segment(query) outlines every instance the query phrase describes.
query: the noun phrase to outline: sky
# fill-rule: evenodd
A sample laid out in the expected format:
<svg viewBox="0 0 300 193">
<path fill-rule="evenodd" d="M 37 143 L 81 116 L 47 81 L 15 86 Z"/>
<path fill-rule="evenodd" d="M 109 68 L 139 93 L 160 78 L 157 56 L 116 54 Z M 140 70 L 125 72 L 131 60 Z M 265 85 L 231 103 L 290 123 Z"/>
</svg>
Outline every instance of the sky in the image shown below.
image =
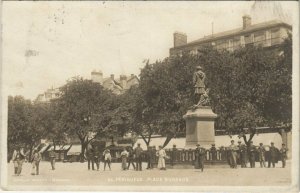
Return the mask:
<svg viewBox="0 0 300 193">
<path fill-rule="evenodd" d="M 133 74 L 139 75 L 141 69 L 144 65 L 143 61 L 148 58 L 151 63 L 169 56 L 169 48 L 173 47 L 173 32 L 179 31 L 187 34 L 188 42 L 212 34 L 212 22 L 214 33 L 241 27 L 243 14 L 250 14 L 253 24 L 274 19 L 279 19 L 292 24 L 298 13 L 297 2 L 282 2 L 276 1 L 268 2 L 254 1 L 214 2 L 204 1 L 153 2 L 137 1 L 133 2 L 69 1 L 65 2 L 61 1 L 48 2 L 44 1 L 27 1 L 23 2 L 13 1 L 3 1 L 2 8 L 2 67 L 3 83 L 2 87 L 4 95 L 21 95 L 32 100 L 49 88 L 62 86 L 70 77 L 79 76 L 89 79 L 92 70 L 101 70 L 106 78 L 114 73 L 116 78 L 122 74 L 128 75 Z"/>
</svg>

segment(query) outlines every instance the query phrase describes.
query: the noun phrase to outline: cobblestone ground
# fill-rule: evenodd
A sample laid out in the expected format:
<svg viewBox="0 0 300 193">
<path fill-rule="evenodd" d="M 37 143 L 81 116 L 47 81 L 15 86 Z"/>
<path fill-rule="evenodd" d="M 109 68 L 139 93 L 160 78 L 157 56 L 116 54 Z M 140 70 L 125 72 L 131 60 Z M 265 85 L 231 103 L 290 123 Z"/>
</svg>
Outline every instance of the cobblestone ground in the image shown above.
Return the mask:
<svg viewBox="0 0 300 193">
<path fill-rule="evenodd" d="M 8 186 L 12 187 L 17 185 L 44 186 L 52 185 L 57 186 L 66 186 L 70 185 L 83 186 L 96 186 L 132 185 L 139 186 L 145 185 L 150 186 L 231 186 L 265 186 L 272 185 L 276 186 L 289 185 L 291 182 L 291 165 L 289 161 L 286 168 L 281 168 L 281 162 L 274 168 L 259 168 L 259 163 L 256 163 L 256 169 L 244 168 L 232 169 L 227 166 L 210 166 L 206 168 L 203 173 L 195 169 L 169 169 L 165 171 L 155 169 L 151 170 L 135 171 L 132 170 L 122 171 L 120 163 L 112 163 L 112 171 L 103 171 L 103 164 L 100 165 L 101 169 L 98 171 L 87 171 L 87 163 L 56 163 L 56 170 L 51 170 L 50 162 L 41 162 L 40 167 L 40 175 L 36 176 L 30 175 L 31 169 L 31 165 L 28 163 L 24 163 L 23 167 L 22 176 L 13 176 L 13 164 L 8 164 Z M 142 168 L 146 168 L 144 164 Z"/>
</svg>

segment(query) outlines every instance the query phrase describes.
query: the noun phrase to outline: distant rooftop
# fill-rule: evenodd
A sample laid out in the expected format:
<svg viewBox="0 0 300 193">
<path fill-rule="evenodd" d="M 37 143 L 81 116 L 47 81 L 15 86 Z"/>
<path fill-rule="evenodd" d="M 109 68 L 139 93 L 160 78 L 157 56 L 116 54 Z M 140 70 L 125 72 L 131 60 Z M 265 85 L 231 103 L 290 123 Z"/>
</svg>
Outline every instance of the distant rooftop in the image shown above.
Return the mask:
<svg viewBox="0 0 300 193">
<path fill-rule="evenodd" d="M 210 42 L 210 41 L 224 38 L 236 35 L 240 35 L 246 33 L 252 32 L 264 29 L 265 28 L 267 28 L 279 26 L 284 26 L 288 28 L 292 29 L 292 26 L 279 20 L 273 20 L 269 21 L 256 24 L 252 24 L 246 27 L 247 28 L 242 27 L 231 30 L 225 31 L 210 35 L 204 37 L 187 43 L 187 44 L 179 46 L 170 49 L 174 49 L 191 45 L 202 43 Z"/>
</svg>

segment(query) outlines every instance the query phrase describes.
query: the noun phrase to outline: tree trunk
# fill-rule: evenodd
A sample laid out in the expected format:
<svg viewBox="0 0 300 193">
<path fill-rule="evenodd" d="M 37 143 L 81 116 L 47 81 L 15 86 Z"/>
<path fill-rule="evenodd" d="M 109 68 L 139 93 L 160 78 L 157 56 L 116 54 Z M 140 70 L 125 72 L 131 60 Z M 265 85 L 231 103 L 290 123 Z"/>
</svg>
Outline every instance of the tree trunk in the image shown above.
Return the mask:
<svg viewBox="0 0 300 193">
<path fill-rule="evenodd" d="M 81 142 L 81 148 L 80 161 L 83 162 L 84 162 L 85 158 L 84 153 L 85 155 L 86 144 L 84 140 L 80 140 Z"/>
<path fill-rule="evenodd" d="M 31 160 L 32 155 L 34 144 L 34 143 L 31 143 L 30 146 L 29 154 L 28 159 L 29 163 Z M 24 153 L 25 153 L 25 152 L 24 151 Z"/>
<path fill-rule="evenodd" d="M 142 136 L 142 138 L 147 146 L 148 147 L 150 143 L 151 135 L 149 135 L 148 140 L 146 139 L 144 135 L 140 135 Z"/>
<path fill-rule="evenodd" d="M 163 145 L 163 148 L 167 146 L 171 140 L 172 138 L 173 140 L 173 135 L 168 135 Z"/>
</svg>

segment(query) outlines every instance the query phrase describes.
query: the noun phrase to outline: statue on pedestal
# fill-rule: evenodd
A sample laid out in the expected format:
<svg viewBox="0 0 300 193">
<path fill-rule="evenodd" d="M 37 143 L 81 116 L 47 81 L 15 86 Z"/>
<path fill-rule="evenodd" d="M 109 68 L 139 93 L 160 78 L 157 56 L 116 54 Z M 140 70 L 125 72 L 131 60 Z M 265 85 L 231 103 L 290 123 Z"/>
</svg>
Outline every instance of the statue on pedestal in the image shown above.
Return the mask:
<svg viewBox="0 0 300 193">
<path fill-rule="evenodd" d="M 195 90 L 195 96 L 197 99 L 197 103 L 193 105 L 193 108 L 196 108 L 202 106 L 207 106 L 209 105 L 209 101 L 208 94 L 209 90 L 205 88 L 205 80 L 206 76 L 204 72 L 203 73 L 202 68 L 201 66 L 197 66 L 196 69 L 196 71 L 193 76 L 193 82 Z"/>
</svg>

